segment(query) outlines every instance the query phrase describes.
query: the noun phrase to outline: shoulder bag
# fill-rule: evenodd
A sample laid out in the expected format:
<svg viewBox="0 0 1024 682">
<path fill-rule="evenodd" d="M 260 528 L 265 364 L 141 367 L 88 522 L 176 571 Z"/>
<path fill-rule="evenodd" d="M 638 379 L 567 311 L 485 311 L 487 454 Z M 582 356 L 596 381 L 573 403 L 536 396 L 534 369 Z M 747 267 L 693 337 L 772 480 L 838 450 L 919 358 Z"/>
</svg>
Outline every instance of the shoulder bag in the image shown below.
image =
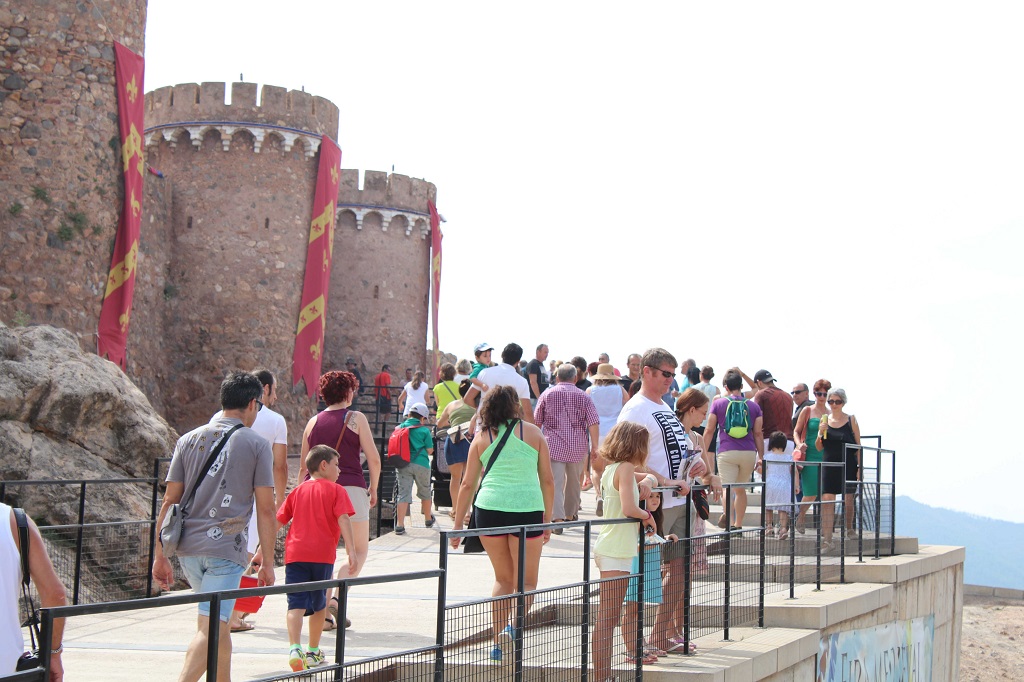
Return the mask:
<svg viewBox="0 0 1024 682">
<path fill-rule="evenodd" d="M 228 431 L 211 453 L 204 465 L 188 496 L 180 503 L 173 504 L 168 510 L 160 530 L 159 539 L 165 556 L 169 558 L 174 555 L 183 533 L 185 517 L 184 509 L 190 504 L 203 480 L 233 433 L 242 427 L 242 424 L 238 424 Z"/>
<path fill-rule="evenodd" d="M 477 511 L 475 506 L 475 502 L 483 483 L 484 479 L 493 466 L 509 437 L 512 433 L 519 420 L 517 419 L 509 423 L 505 433 L 499 441 L 482 475 L 473 500 L 473 509 L 467 529 L 475 529 L 479 528 L 477 521 Z M 463 538 L 462 546 L 464 553 L 479 553 L 485 551 L 479 536 L 468 536 Z"/>
<path fill-rule="evenodd" d="M 21 625 L 28 626 L 31 640 L 31 650 L 21 655 L 16 664 L 16 671 L 32 670 L 40 667 L 39 650 L 42 645 L 38 613 L 29 589 L 30 583 L 29 553 L 30 545 L 30 535 L 28 531 L 28 523 L 25 511 L 20 508 L 11 509 L 15 516 L 18 529 L 22 570 L 22 596 L 30 612 L 27 621 Z"/>
</svg>

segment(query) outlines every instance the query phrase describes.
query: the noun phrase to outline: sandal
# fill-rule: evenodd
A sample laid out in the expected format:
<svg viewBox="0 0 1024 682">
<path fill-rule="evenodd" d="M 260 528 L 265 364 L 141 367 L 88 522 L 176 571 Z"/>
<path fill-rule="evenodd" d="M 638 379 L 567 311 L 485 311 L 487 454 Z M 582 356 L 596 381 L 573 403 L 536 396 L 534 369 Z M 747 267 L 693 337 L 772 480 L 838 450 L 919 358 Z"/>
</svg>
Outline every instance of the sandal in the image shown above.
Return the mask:
<svg viewBox="0 0 1024 682">
<path fill-rule="evenodd" d="M 659 657 L 667 656 L 667 652 L 653 645 L 645 644 L 644 649 L 645 654 L 649 653 Z"/>
<path fill-rule="evenodd" d="M 326 615 L 325 618 L 323 629 L 324 632 L 332 631 L 337 629 L 336 623 L 334 619 L 331 615 Z"/>
<path fill-rule="evenodd" d="M 694 654 L 698 647 L 692 642 L 688 642 L 681 637 L 674 637 L 669 639 L 673 646 L 667 649 L 668 653 L 682 654 L 687 653 Z"/>
<path fill-rule="evenodd" d="M 256 626 L 252 623 L 248 622 L 243 619 L 236 625 L 232 625 L 230 629 L 231 633 L 236 633 L 247 632 L 253 630 Z"/>
<path fill-rule="evenodd" d="M 644 665 L 656 664 L 659 660 L 657 655 L 645 651 L 643 656 L 640 662 Z M 627 653 L 625 659 L 627 664 L 635 665 L 638 661 L 636 657 L 634 655 Z"/>
</svg>

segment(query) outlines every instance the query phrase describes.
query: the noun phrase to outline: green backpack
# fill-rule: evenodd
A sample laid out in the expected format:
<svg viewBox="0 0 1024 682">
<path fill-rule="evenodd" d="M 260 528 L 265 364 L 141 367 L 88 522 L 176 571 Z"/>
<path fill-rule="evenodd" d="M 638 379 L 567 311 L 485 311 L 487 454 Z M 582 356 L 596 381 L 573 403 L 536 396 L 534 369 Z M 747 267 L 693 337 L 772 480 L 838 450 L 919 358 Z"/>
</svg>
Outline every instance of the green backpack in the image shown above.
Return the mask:
<svg viewBox="0 0 1024 682">
<path fill-rule="evenodd" d="M 743 438 L 748 435 L 750 427 L 750 421 L 749 410 L 745 399 L 735 400 L 730 399 L 725 415 L 723 429 L 728 436 L 737 439 Z"/>
</svg>

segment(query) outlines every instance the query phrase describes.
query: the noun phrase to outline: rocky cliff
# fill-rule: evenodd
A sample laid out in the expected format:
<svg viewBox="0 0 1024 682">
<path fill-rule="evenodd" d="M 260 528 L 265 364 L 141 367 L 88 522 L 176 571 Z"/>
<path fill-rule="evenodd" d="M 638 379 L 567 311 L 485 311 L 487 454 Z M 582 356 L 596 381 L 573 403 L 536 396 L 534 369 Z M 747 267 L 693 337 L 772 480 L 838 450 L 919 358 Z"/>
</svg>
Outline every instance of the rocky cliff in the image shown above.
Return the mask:
<svg viewBox="0 0 1024 682">
<path fill-rule="evenodd" d="M 0 322 L 0 480 L 49 479 L 144 478 L 152 475 L 154 459 L 171 455 L 177 434 L 150 404 L 146 397 L 113 363 L 81 350 L 78 340 L 68 331 L 48 326 L 9 328 Z M 128 494 L 124 487 L 89 488 L 89 522 L 149 518 L 149 498 L 142 487 Z M 7 495 L 51 524 L 77 522 L 77 490 L 67 490 L 57 495 L 49 485 L 28 489 L 11 487 Z"/>
</svg>

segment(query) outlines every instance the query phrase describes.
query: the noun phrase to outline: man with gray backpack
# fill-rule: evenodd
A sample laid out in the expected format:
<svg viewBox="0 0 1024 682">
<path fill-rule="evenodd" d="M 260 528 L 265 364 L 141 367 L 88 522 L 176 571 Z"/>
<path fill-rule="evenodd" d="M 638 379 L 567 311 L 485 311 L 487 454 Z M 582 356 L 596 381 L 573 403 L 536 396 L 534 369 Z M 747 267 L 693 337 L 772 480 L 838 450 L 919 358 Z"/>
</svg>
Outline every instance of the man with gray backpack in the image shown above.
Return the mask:
<svg viewBox="0 0 1024 682">
<path fill-rule="evenodd" d="M 758 404 L 742 395 L 743 377 L 737 372 L 730 370 L 723 380 L 728 395 L 716 399 L 708 413 L 705 434 L 715 433 L 717 428 L 718 442 L 717 464 L 723 484 L 749 482 L 756 465 L 760 463 L 764 453 L 763 424 L 762 410 Z M 724 513 L 718 520 L 719 527 L 740 530 L 747 506 L 746 489 L 738 486 L 733 488 L 733 519 L 726 519 Z"/>
</svg>

